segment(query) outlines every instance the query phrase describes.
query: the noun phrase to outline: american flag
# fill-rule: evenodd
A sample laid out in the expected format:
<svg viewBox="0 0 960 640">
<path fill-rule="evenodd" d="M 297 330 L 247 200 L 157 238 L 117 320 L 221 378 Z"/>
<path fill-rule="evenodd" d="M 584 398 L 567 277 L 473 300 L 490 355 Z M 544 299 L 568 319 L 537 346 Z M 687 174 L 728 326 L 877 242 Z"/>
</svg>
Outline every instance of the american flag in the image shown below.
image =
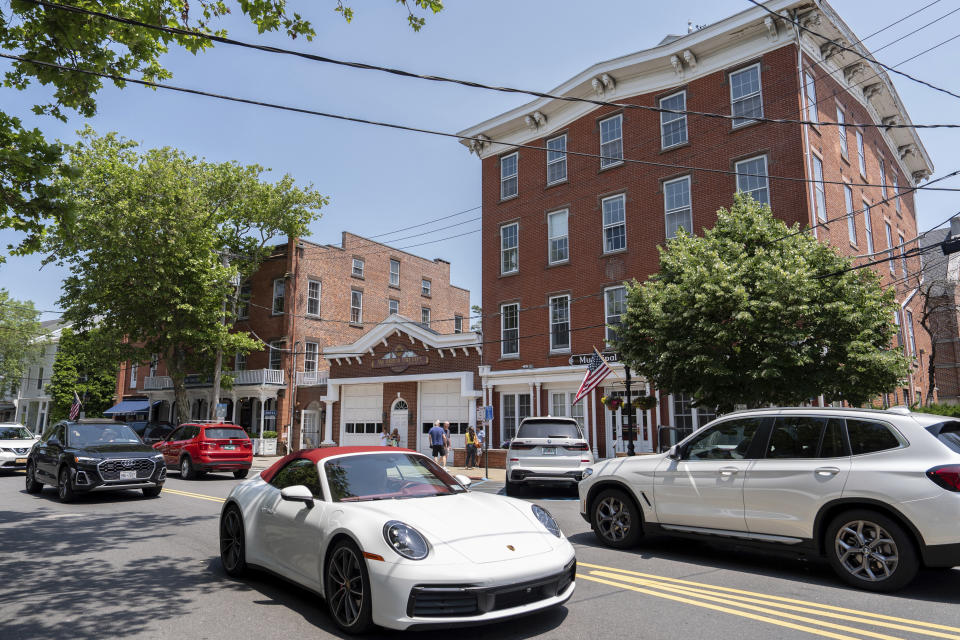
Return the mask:
<svg viewBox="0 0 960 640">
<path fill-rule="evenodd" d="M 70 409 L 69 416 L 69 420 L 76 420 L 79 415 L 81 407 L 81 402 L 78 394 L 74 390 L 74 399 Z"/>
<path fill-rule="evenodd" d="M 595 351 L 591 359 L 588 364 L 587 371 L 573 402 L 574 404 L 593 390 L 613 371 L 605 360 Z"/>
</svg>

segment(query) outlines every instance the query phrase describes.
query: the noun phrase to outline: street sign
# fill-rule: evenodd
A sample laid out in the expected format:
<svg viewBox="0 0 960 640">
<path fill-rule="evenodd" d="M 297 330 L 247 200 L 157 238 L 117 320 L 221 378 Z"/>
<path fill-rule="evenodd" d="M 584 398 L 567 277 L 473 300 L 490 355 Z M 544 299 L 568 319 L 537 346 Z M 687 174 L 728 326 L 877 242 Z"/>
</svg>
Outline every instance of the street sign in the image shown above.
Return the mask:
<svg viewBox="0 0 960 640">
<path fill-rule="evenodd" d="M 267 417 L 276 417 L 277 413 L 276 410 L 265 410 L 264 412 L 264 416 Z"/>
<path fill-rule="evenodd" d="M 219 403 L 216 405 L 215 416 L 216 418 L 222 420 L 226 418 L 228 405 L 225 403 Z"/>
<path fill-rule="evenodd" d="M 485 411 L 485 420 L 488 421 L 492 421 L 494 416 L 493 410 L 493 406 L 489 405 L 484 407 Z"/>
<path fill-rule="evenodd" d="M 585 354 L 577 354 L 571 355 L 568 361 L 571 366 L 587 366 L 594 353 L 587 353 Z M 617 352 L 604 352 L 600 354 L 606 362 L 611 363 L 620 362 L 619 355 Z"/>
<path fill-rule="evenodd" d="M 483 422 L 485 414 L 484 407 L 479 405 L 476 409 L 476 421 L 478 424 Z"/>
</svg>

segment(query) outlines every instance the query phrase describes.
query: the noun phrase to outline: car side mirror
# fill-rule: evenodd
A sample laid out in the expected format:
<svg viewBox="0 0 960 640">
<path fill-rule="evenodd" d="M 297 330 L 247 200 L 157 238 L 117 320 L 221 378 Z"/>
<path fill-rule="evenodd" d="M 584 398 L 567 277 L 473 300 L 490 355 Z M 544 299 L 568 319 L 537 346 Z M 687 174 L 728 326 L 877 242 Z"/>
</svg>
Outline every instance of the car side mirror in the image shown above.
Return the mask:
<svg viewBox="0 0 960 640">
<path fill-rule="evenodd" d="M 674 460 L 681 460 L 681 451 L 678 445 L 674 445 L 670 447 L 667 453 L 667 458 Z"/>
<path fill-rule="evenodd" d="M 48 441 L 48 445 L 53 446 L 60 446 L 61 444 L 58 438 L 54 437 L 51 437 Z"/>
<path fill-rule="evenodd" d="M 472 481 L 468 476 L 461 474 L 457 474 L 459 475 L 454 476 L 457 481 L 467 489 L 471 485 Z"/>
<path fill-rule="evenodd" d="M 284 500 L 296 502 L 303 502 L 307 507 L 312 508 L 314 503 L 314 497 L 310 490 L 305 485 L 294 485 L 281 489 L 281 498 Z"/>
</svg>

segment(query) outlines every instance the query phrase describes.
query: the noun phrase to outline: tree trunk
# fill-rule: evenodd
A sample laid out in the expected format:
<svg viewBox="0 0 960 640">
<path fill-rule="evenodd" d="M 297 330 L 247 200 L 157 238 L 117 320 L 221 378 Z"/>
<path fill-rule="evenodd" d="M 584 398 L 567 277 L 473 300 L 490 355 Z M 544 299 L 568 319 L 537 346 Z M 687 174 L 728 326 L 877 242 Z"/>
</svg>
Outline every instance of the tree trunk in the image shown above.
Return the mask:
<svg viewBox="0 0 960 640">
<path fill-rule="evenodd" d="M 186 372 L 184 371 L 185 365 L 185 351 L 178 347 L 173 349 L 173 356 L 169 361 L 173 366 L 168 369 L 173 383 L 177 413 L 177 424 L 181 424 L 190 420 L 189 409 L 189 402 L 186 395 L 185 382 Z"/>
</svg>

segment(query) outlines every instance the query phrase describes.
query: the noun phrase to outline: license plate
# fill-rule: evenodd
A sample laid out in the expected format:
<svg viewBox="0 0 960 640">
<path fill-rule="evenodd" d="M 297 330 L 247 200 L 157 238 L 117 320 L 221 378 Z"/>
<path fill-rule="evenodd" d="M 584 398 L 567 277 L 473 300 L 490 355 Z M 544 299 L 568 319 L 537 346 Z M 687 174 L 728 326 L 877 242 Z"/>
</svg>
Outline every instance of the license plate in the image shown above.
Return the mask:
<svg viewBox="0 0 960 640">
<path fill-rule="evenodd" d="M 119 480 L 131 480 L 136 479 L 136 471 L 119 471 Z"/>
<path fill-rule="evenodd" d="M 27 458 L 16 458 L 15 460 L 15 464 L 24 464 L 27 462 Z"/>
<path fill-rule="evenodd" d="M 541 447 L 541 451 L 542 455 L 547 456 L 552 456 L 556 455 L 556 447 Z"/>
<path fill-rule="evenodd" d="M 236 449 L 236 445 L 222 445 L 221 448 L 227 450 L 232 450 Z"/>
</svg>

